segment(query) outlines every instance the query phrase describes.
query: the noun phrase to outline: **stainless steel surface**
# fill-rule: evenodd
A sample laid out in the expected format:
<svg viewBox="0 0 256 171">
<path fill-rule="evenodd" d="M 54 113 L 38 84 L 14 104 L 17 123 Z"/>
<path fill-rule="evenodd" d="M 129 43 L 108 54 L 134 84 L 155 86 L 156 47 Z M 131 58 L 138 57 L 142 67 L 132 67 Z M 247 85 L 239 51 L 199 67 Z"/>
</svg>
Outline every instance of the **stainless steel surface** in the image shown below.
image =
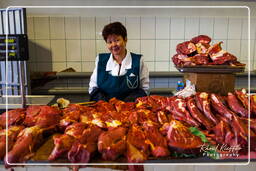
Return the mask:
<svg viewBox="0 0 256 171">
<path fill-rule="evenodd" d="M 0 97 L 0 109 L 9 109 L 22 108 L 22 97 L 20 96 L 8 96 L 8 101 L 6 97 L 7 96 L 2 96 L 4 97 Z M 24 97 L 27 103 L 25 104 L 30 105 L 46 105 L 50 103 L 55 97 L 54 95 L 28 95 Z"/>
</svg>

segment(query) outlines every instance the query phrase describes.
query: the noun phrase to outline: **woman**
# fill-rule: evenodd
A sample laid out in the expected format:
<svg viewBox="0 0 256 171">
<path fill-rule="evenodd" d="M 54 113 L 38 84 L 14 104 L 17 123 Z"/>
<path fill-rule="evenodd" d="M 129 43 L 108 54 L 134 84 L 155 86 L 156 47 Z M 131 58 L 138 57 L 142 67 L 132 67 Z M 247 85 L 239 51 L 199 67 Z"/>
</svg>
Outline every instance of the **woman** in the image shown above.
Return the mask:
<svg viewBox="0 0 256 171">
<path fill-rule="evenodd" d="M 140 55 L 129 52 L 126 48 L 127 38 L 127 32 L 125 27 L 119 22 L 115 22 L 109 24 L 105 26 L 102 32 L 103 37 L 106 43 L 106 45 L 110 53 L 102 53 L 97 56 L 95 64 L 96 66 L 91 77 L 89 85 L 89 92 L 91 101 L 105 100 L 115 97 L 121 100 L 128 101 L 134 101 L 138 97 L 147 96 L 149 89 L 149 75 L 148 70 L 142 59 Z"/>
</svg>

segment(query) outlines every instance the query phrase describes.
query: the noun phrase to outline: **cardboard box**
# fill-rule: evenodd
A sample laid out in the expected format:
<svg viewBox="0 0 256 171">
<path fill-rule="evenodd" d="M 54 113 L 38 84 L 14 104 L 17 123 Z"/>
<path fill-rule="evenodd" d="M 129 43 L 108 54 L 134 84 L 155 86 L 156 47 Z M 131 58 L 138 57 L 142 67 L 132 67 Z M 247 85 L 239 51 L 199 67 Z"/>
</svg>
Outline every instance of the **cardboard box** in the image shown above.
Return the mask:
<svg viewBox="0 0 256 171">
<path fill-rule="evenodd" d="M 229 73 L 231 74 L 223 74 L 217 73 L 219 74 L 213 73 L 185 73 L 184 76 L 184 80 L 188 79 L 189 81 L 190 79 L 191 83 L 195 84 L 197 93 L 198 92 L 202 92 L 215 93 L 222 95 L 227 95 L 228 92 L 234 92 L 235 82 L 235 74 Z"/>
</svg>

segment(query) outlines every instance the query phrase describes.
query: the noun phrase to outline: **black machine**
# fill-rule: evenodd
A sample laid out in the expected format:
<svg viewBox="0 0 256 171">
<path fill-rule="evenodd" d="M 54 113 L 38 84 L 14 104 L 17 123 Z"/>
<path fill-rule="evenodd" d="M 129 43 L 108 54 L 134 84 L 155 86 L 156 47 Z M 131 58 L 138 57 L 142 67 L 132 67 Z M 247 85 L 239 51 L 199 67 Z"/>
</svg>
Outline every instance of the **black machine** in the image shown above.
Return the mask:
<svg viewBox="0 0 256 171">
<path fill-rule="evenodd" d="M 24 61 L 29 59 L 28 50 L 28 39 L 26 34 L 11 34 L 9 35 L 0 35 L 0 59 L 1 61 L 5 61 L 6 59 L 6 55 L 7 53 L 8 61 Z M 7 44 L 8 48 L 7 50 L 6 46 Z"/>
</svg>

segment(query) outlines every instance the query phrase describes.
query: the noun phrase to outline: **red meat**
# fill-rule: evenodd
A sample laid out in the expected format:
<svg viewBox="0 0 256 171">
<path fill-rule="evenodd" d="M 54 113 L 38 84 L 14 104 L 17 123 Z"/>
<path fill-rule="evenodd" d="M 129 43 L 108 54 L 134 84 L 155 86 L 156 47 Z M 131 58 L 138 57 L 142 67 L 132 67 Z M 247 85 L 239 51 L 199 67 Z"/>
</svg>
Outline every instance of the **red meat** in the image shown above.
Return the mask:
<svg viewBox="0 0 256 171">
<path fill-rule="evenodd" d="M 230 120 L 228 121 L 232 121 L 232 117 L 236 114 L 234 112 L 230 110 L 225 106 L 221 100 L 221 98 L 217 95 L 213 93 L 212 92 L 210 99 L 211 97 L 212 106 L 218 113 L 224 116 L 228 119 Z"/>
<path fill-rule="evenodd" d="M 203 144 L 203 143 L 200 138 L 192 134 L 189 129 L 180 122 L 176 120 L 172 120 L 168 125 L 169 126 L 165 126 L 165 130 L 166 128 L 168 129 L 167 133 L 168 145 L 173 149 L 175 149 L 181 152 L 193 152 L 194 150 L 197 151 L 196 149 L 199 149 Z"/>
<path fill-rule="evenodd" d="M 110 160 L 113 161 L 119 157 L 119 156 L 124 154 L 126 149 L 126 135 L 127 129 L 122 127 L 117 127 L 102 133 L 99 137 L 98 144 L 98 149 L 101 154 L 102 152 L 102 158 L 106 160 Z"/>
<path fill-rule="evenodd" d="M 230 108 L 233 112 L 238 113 L 242 116 L 244 117 L 248 117 L 248 110 L 246 110 L 238 100 L 234 94 L 229 92 L 227 97 L 227 101 Z"/>
<path fill-rule="evenodd" d="M 211 42 L 211 38 L 206 35 L 200 35 L 198 36 L 197 36 L 191 39 L 191 42 L 195 43 L 193 44 L 202 43 L 209 44 Z"/>
<path fill-rule="evenodd" d="M 209 129 L 214 126 L 214 125 L 213 121 L 209 120 L 204 114 L 202 114 L 196 106 L 196 102 L 195 102 L 194 98 L 190 98 L 188 99 L 187 100 L 187 106 L 190 112 L 190 113 L 194 119 L 195 118 L 199 123 L 201 123 L 208 129 Z"/>
<path fill-rule="evenodd" d="M 196 51 L 196 47 L 195 44 L 190 41 L 187 41 L 180 43 L 176 46 L 176 50 L 178 54 L 182 54 L 187 55 L 192 53 Z"/>
<path fill-rule="evenodd" d="M 211 110 L 209 98 L 208 99 L 209 94 L 205 92 L 200 92 L 202 93 L 197 93 L 195 97 L 197 107 L 203 112 L 205 116 L 209 119 L 215 124 L 219 123 L 218 122 L 217 118 L 214 115 Z"/>
<path fill-rule="evenodd" d="M 29 159 L 33 154 L 38 147 L 43 141 L 42 132 L 43 134 L 43 129 L 42 129 L 38 126 L 34 126 L 32 127 L 26 128 L 22 130 L 19 134 L 15 143 L 13 146 L 12 150 L 8 152 L 8 154 L 5 158 L 5 164 L 7 168 L 8 166 L 8 164 L 11 163 L 18 163 L 23 162 Z"/>
<path fill-rule="evenodd" d="M 18 125 L 22 123 L 24 121 L 25 115 L 25 109 L 16 109 L 8 111 L 8 126 L 14 125 Z M 0 115 L 0 127 L 5 128 L 6 126 L 6 124 L 7 112 L 6 112 Z"/>
<path fill-rule="evenodd" d="M 0 130 L 0 159 L 3 159 L 4 155 L 5 157 L 6 151 L 6 134 L 7 132 L 8 142 L 8 151 L 12 149 L 13 146 L 20 131 L 24 129 L 24 126 L 10 126 L 12 127 L 8 127 L 8 132 L 6 129 Z"/>
</svg>

